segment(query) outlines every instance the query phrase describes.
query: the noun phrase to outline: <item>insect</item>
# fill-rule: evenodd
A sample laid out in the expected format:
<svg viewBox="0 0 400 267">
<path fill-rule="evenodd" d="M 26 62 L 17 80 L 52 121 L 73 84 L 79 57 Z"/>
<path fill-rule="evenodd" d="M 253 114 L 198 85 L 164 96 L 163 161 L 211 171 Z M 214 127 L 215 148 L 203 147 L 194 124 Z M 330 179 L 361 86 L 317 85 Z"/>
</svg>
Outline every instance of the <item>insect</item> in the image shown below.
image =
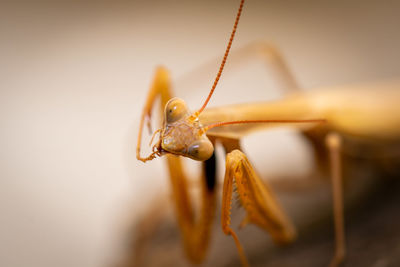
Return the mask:
<svg viewBox="0 0 400 267">
<path fill-rule="evenodd" d="M 341 177 L 342 175 L 340 153 L 343 138 L 357 138 L 368 142 L 372 139 L 390 146 L 398 141 L 400 136 L 400 110 L 396 103 L 400 97 L 397 84 L 374 85 L 362 94 L 356 90 L 330 91 L 306 94 L 294 88 L 283 100 L 273 102 L 244 104 L 218 108 L 205 109 L 216 87 L 226 61 L 238 24 L 244 1 L 242 0 L 238 12 L 224 58 L 210 93 L 202 107 L 192 114 L 182 99 L 173 98 L 169 84 L 169 75 L 166 69 L 158 68 L 143 111 L 139 131 L 137 149 L 137 158 L 145 162 L 164 155 L 167 159 L 177 215 L 186 254 L 192 262 L 201 262 L 206 255 L 216 201 L 215 189 L 216 185 L 214 145 L 221 144 L 226 152 L 226 169 L 223 188 L 222 211 L 222 228 L 224 233 L 232 236 L 237 247 L 241 261 L 244 266 L 249 265 L 238 237 L 230 226 L 230 208 L 232 200 L 232 192 L 235 187 L 241 203 L 247 214 L 241 225 L 252 223 L 269 232 L 275 242 L 280 244 L 291 243 L 296 237 L 295 228 L 278 203 L 270 189 L 262 181 L 241 149 L 239 139 L 251 131 L 275 127 L 285 123 L 290 123 L 302 130 L 314 143 L 316 148 L 326 147 L 329 153 L 325 158 L 330 162 L 333 185 L 336 243 L 335 255 L 332 261 L 333 266 L 342 261 L 345 252 L 342 207 Z M 199 218 L 195 218 L 189 195 L 187 181 L 182 169 L 181 156 L 203 162 L 203 179 L 201 183 L 201 209 Z M 146 119 L 150 119 L 153 103 L 159 96 L 164 110 L 164 122 L 162 128 L 154 132 L 153 137 L 159 136 L 152 148 L 152 153 L 146 157 L 141 156 L 140 151 L 143 127 Z M 381 100 L 379 90 L 385 86 L 385 98 Z M 326 144 L 321 144 L 321 140 L 326 140 Z"/>
</svg>

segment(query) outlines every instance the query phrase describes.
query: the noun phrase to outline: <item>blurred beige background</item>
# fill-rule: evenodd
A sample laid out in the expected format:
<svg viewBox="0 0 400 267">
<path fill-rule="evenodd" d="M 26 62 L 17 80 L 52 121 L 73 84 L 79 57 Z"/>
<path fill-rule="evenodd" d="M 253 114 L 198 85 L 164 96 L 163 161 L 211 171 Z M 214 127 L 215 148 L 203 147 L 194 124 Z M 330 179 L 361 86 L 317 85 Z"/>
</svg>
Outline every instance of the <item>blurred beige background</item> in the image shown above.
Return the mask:
<svg viewBox="0 0 400 267">
<path fill-rule="evenodd" d="M 136 161 L 134 151 L 140 114 L 155 67 L 161 63 L 170 69 L 175 82 L 177 94 L 188 99 L 190 107 L 197 108 L 208 92 L 219 63 L 216 59 L 223 54 L 239 1 L 119 1 L 107 2 L 27 1 L 0 3 L 0 262 L 0 266 L 41 266 L 104 266 L 113 261 L 118 252 L 122 225 L 144 211 L 153 197 L 168 190 L 162 161 L 158 159 L 146 164 Z M 233 50 L 256 40 L 269 40 L 280 48 L 301 85 L 308 89 L 326 86 L 399 78 L 400 66 L 399 1 L 259 1 L 249 0 L 245 5 Z M 280 96 L 264 69 L 262 62 L 248 61 L 240 68 L 230 69 L 228 60 L 228 68 L 210 105 L 274 98 Z M 306 148 L 290 130 L 282 135 L 254 135 L 244 141 L 262 172 L 281 166 L 282 157 L 299 171 L 304 173 L 313 165 Z M 197 79 L 185 75 L 204 63 L 211 67 L 201 71 Z M 258 150 L 260 139 L 267 149 Z M 295 156 L 286 159 L 289 150 Z M 256 158 L 263 154 L 263 164 Z"/>
</svg>

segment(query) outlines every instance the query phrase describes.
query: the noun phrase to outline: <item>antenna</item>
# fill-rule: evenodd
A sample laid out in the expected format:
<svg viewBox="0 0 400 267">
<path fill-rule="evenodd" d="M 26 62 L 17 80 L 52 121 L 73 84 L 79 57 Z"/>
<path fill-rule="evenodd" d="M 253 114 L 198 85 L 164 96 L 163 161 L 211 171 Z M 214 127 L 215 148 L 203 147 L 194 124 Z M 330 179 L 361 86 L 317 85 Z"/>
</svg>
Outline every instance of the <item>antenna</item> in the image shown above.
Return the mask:
<svg viewBox="0 0 400 267">
<path fill-rule="evenodd" d="M 203 129 L 204 133 L 205 132 L 213 128 L 222 126 L 235 124 L 256 123 L 323 123 L 327 121 L 324 119 L 306 119 L 304 120 L 242 120 L 234 121 L 220 122 L 206 126 Z"/>
<path fill-rule="evenodd" d="M 196 117 L 204 110 L 208 103 L 217 85 L 220 78 L 227 59 L 232 43 L 234 38 L 241 14 L 244 3 L 244 0 L 241 0 L 234 24 L 227 47 L 218 72 L 212 87 L 208 96 L 203 105 L 194 115 Z"/>
</svg>

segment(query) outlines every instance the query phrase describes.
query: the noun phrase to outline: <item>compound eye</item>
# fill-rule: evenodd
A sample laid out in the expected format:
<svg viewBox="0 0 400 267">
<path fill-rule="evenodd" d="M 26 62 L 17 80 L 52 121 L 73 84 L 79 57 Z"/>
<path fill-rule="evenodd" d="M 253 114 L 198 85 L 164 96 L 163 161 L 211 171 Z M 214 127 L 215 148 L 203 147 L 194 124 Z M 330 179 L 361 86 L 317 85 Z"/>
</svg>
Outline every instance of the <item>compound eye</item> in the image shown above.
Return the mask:
<svg viewBox="0 0 400 267">
<path fill-rule="evenodd" d="M 214 149 L 214 148 L 211 142 L 207 139 L 203 139 L 195 142 L 189 147 L 188 152 L 188 156 L 193 159 L 196 160 L 200 161 L 204 161 L 208 159 L 212 156 Z"/>
<path fill-rule="evenodd" d="M 176 121 L 180 119 L 185 116 L 188 112 L 188 110 L 186 104 L 183 99 L 177 98 L 171 98 L 167 103 L 165 107 L 165 118 L 167 123 L 171 123 Z"/>
</svg>

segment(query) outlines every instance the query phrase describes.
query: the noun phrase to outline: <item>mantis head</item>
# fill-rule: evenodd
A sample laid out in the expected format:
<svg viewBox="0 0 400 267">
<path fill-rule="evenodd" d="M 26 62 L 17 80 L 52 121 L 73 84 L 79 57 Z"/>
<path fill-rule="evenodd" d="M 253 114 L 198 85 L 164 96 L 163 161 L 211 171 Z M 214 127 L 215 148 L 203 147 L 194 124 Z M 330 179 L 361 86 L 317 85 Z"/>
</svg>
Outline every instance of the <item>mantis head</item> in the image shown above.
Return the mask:
<svg viewBox="0 0 400 267">
<path fill-rule="evenodd" d="M 172 98 L 166 104 L 164 112 L 164 122 L 163 127 L 160 131 L 160 139 L 156 146 L 158 151 L 166 152 L 191 158 L 192 159 L 200 161 L 204 161 L 210 158 L 213 154 L 214 148 L 211 142 L 206 136 L 204 128 L 200 123 L 196 114 L 191 114 L 188 109 L 186 103 L 181 98 Z"/>
</svg>

